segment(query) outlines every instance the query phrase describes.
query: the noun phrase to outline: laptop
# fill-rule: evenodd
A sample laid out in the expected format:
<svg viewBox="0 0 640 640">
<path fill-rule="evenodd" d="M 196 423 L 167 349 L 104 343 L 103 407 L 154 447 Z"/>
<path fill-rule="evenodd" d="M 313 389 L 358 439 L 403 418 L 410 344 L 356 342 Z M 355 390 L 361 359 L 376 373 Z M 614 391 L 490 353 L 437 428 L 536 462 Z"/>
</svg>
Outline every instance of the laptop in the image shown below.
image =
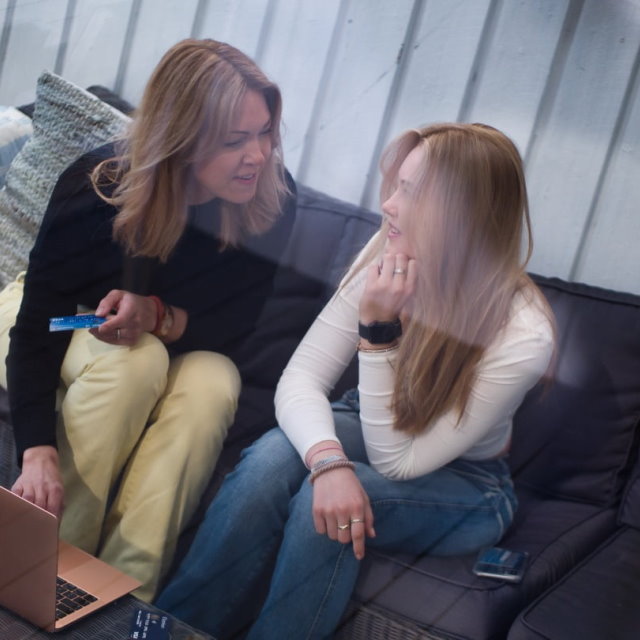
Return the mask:
<svg viewBox="0 0 640 640">
<path fill-rule="evenodd" d="M 0 605 L 48 632 L 58 631 L 79 620 L 138 587 L 141 583 L 98 559 L 58 538 L 58 520 L 55 516 L 0 486 Z"/>
</svg>

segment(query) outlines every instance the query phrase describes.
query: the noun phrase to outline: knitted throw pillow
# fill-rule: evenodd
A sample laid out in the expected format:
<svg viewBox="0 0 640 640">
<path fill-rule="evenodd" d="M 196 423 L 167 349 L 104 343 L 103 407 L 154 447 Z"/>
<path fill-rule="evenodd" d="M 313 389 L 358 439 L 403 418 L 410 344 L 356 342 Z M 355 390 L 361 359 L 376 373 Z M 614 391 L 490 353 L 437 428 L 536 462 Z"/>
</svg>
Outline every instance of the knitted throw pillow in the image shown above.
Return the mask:
<svg viewBox="0 0 640 640">
<path fill-rule="evenodd" d="M 6 173 L 14 158 L 24 145 L 32 133 L 32 124 L 31 119 L 15 108 L 11 106 L 0 106 L 0 187 L 4 185 Z"/>
<path fill-rule="evenodd" d="M 6 174 L 5 186 L 0 192 L 0 287 L 4 286 L 26 268 L 30 251 L 35 239 L 52 191 L 59 176 L 64 169 L 86 151 L 99 146 L 122 133 L 130 119 L 90 93 L 55 74 L 46 71 L 38 78 L 33 124 L 33 134 L 15 157 Z"/>
</svg>

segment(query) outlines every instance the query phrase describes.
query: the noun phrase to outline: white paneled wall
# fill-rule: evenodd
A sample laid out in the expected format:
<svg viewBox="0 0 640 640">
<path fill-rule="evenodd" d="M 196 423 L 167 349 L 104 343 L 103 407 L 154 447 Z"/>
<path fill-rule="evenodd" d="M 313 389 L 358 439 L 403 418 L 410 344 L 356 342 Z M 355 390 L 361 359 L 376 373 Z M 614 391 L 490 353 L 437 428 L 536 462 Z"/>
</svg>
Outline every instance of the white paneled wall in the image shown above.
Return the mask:
<svg viewBox="0 0 640 640">
<path fill-rule="evenodd" d="M 110 87 L 136 105 L 151 70 L 167 48 L 183 37 L 209 37 L 225 40 L 251 55 L 282 88 L 285 105 L 285 159 L 298 181 L 349 201 L 377 208 L 379 152 L 390 139 L 408 127 L 442 120 L 483 121 L 502 129 L 513 138 L 525 158 L 536 245 L 530 268 L 537 272 L 640 293 L 640 261 L 636 247 L 640 238 L 640 0 L 0 0 L 0 104 L 21 104 L 34 100 L 36 78 L 45 67 L 85 87 L 95 83 Z"/>
</svg>

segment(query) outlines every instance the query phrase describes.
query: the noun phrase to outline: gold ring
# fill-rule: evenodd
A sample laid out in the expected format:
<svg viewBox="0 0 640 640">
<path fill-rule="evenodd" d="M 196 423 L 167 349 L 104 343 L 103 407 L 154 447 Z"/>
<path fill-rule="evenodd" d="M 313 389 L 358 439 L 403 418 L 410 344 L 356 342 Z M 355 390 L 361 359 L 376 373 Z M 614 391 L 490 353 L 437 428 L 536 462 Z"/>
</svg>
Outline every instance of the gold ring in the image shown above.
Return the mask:
<svg viewBox="0 0 640 640">
<path fill-rule="evenodd" d="M 352 526 L 355 523 L 364 523 L 364 519 L 358 518 L 352 518 L 350 522 Z"/>
<path fill-rule="evenodd" d="M 342 531 L 345 530 L 347 530 L 350 526 L 350 524 L 345 524 L 341 525 L 337 525 L 337 528 Z"/>
<path fill-rule="evenodd" d="M 396 268 L 393 270 L 393 274 L 405 274 L 405 269 L 401 268 Z"/>
</svg>

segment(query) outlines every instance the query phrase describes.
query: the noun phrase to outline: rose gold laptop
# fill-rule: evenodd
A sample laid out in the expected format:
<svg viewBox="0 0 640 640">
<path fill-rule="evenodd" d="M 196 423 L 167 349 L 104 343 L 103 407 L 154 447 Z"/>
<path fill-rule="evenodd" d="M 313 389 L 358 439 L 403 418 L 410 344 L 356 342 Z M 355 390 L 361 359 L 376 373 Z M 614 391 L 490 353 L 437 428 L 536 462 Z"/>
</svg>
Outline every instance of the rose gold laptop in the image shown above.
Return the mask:
<svg viewBox="0 0 640 640">
<path fill-rule="evenodd" d="M 58 539 L 58 518 L 0 486 L 0 604 L 35 625 L 48 631 L 57 631 L 75 622 L 138 587 L 141 583 L 83 551 Z"/>
</svg>

